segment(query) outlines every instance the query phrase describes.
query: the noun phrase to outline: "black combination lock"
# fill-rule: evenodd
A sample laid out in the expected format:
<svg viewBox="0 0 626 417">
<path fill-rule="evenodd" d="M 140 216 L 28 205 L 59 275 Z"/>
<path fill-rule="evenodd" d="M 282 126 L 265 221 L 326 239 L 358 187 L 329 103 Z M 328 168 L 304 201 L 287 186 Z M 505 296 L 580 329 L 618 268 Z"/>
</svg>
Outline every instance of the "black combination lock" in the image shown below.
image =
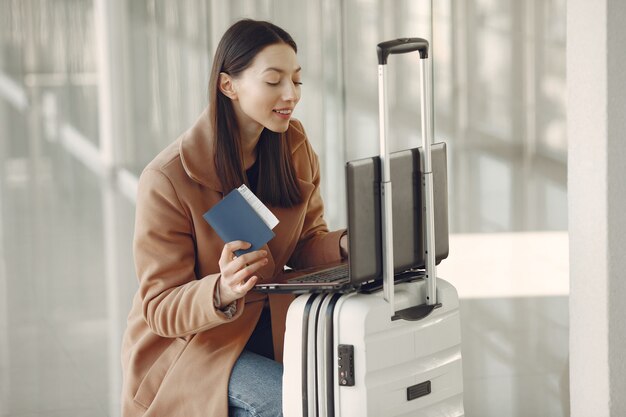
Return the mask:
<svg viewBox="0 0 626 417">
<path fill-rule="evenodd" d="M 354 345 L 338 345 L 338 381 L 340 386 L 355 386 L 354 373 Z"/>
</svg>

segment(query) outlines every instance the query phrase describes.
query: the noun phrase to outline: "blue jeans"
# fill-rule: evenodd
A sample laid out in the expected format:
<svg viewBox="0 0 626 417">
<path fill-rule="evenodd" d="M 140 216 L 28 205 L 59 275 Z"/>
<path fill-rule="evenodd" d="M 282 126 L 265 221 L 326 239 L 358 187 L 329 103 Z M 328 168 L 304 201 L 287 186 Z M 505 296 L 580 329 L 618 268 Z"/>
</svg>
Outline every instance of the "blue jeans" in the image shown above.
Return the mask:
<svg viewBox="0 0 626 417">
<path fill-rule="evenodd" d="M 231 374 L 228 390 L 229 404 L 229 417 L 282 417 L 282 378 L 283 368 L 282 364 L 252 352 L 244 350 L 235 364 Z"/>
</svg>

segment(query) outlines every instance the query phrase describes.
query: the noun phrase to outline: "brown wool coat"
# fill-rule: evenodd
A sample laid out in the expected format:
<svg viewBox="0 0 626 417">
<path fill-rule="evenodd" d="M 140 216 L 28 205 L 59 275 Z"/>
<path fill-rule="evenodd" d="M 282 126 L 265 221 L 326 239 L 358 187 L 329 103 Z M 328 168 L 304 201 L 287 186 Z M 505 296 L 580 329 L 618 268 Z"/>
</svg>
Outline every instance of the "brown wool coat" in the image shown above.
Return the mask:
<svg viewBox="0 0 626 417">
<path fill-rule="evenodd" d="M 269 299 L 276 360 L 282 361 L 286 313 L 293 295 L 268 295 L 252 292 L 237 302 L 237 312 L 230 320 L 212 304 L 219 273 L 218 261 L 224 244 L 201 216 L 223 198 L 222 187 L 216 175 L 206 110 L 191 128 L 163 151 L 146 167 L 139 180 L 136 212 L 134 252 L 139 288 L 130 311 L 122 348 L 123 387 L 122 394 L 122 417 L 227 417 L 227 386 L 231 370 L 258 321 L 264 303 Z M 340 259 L 339 242 L 342 231 L 329 232 L 323 216 L 323 205 L 319 188 L 320 175 L 318 158 L 307 139 L 300 122 L 293 119 L 286 134 L 304 202 L 292 208 L 269 207 L 281 222 L 274 230 L 276 237 L 266 245 L 269 262 L 258 272 L 264 280 L 272 280 L 287 265 L 298 268 L 334 261 Z"/>
</svg>

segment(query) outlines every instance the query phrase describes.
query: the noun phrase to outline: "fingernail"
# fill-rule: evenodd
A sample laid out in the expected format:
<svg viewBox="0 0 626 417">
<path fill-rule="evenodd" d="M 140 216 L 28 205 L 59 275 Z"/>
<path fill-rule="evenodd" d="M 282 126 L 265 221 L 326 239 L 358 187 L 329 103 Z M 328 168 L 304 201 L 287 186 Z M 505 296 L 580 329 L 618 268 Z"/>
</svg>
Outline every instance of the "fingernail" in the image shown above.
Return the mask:
<svg viewBox="0 0 626 417">
<path fill-rule="evenodd" d="M 267 251 L 263 250 L 262 249 L 261 253 L 264 257 L 265 256 L 267 255 Z"/>
<path fill-rule="evenodd" d="M 263 264 L 267 264 L 268 263 L 268 259 L 264 259 L 263 262 Z"/>
</svg>

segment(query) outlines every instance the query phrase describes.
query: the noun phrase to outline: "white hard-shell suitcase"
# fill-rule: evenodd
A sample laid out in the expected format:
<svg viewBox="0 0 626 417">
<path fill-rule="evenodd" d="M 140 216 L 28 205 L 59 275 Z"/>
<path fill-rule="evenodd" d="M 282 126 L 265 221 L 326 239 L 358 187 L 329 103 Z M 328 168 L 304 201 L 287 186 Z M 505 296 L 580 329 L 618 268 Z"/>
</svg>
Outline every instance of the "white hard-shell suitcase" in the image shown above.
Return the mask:
<svg viewBox="0 0 626 417">
<path fill-rule="evenodd" d="M 294 300 L 288 311 L 285 336 L 283 390 L 283 410 L 285 417 L 335 417 L 438 416 L 455 417 L 464 416 L 459 305 L 457 292 L 451 284 L 436 277 L 432 178 L 430 148 L 432 141 L 431 96 L 427 41 L 418 37 L 384 42 L 378 45 L 379 69 L 379 96 L 381 123 L 381 182 L 383 238 L 383 290 L 369 293 L 355 292 L 347 294 L 336 293 L 303 295 Z M 424 150 L 424 177 L 426 232 L 426 266 L 424 274 L 416 274 L 414 280 L 393 285 L 393 258 L 391 206 L 391 190 L 386 143 L 386 119 L 385 70 L 388 54 L 420 52 L 422 91 L 422 134 Z"/>
</svg>

